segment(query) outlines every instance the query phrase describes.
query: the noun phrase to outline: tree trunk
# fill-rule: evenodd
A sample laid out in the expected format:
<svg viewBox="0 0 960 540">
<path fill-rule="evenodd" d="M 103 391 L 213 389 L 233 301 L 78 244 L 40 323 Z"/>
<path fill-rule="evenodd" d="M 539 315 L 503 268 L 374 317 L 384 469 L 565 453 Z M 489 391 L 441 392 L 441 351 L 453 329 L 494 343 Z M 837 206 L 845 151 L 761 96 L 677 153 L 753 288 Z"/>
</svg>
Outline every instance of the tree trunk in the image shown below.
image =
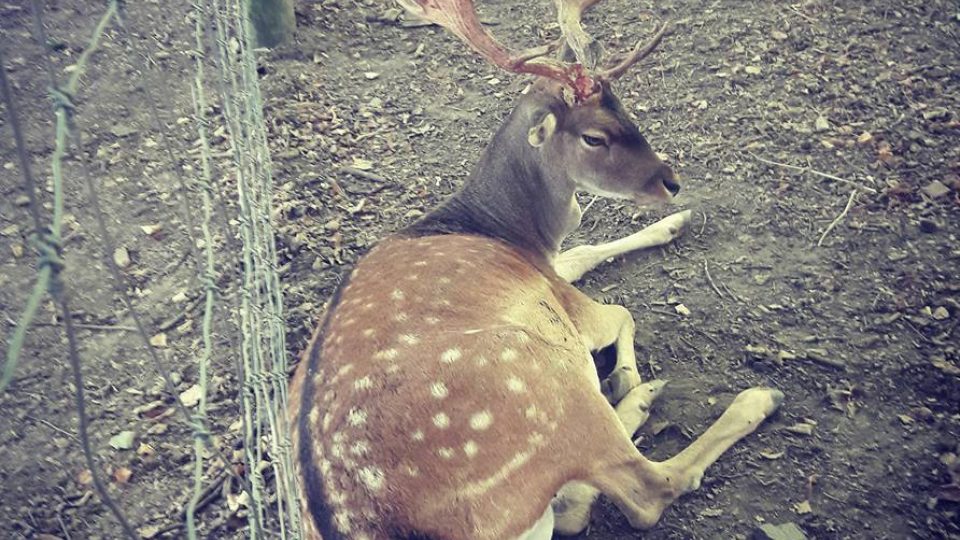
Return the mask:
<svg viewBox="0 0 960 540">
<path fill-rule="evenodd" d="M 291 37 L 295 31 L 296 25 L 294 10 L 294 0 L 247 0 L 248 6 L 248 12 L 255 35 L 256 47 L 274 47 L 282 43 Z"/>
</svg>

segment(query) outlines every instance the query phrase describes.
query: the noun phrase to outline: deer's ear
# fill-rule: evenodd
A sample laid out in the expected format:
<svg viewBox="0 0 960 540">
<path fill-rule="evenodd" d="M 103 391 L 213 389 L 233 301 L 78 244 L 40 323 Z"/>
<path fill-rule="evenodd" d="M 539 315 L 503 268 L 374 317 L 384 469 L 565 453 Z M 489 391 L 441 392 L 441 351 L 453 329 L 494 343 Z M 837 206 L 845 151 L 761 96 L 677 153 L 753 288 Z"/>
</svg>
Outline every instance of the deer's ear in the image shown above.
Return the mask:
<svg viewBox="0 0 960 540">
<path fill-rule="evenodd" d="M 536 147 L 540 147 L 549 138 L 554 134 L 557 126 L 557 117 L 552 113 L 547 113 L 537 124 L 530 128 L 528 135 L 528 141 L 531 146 Z"/>
</svg>

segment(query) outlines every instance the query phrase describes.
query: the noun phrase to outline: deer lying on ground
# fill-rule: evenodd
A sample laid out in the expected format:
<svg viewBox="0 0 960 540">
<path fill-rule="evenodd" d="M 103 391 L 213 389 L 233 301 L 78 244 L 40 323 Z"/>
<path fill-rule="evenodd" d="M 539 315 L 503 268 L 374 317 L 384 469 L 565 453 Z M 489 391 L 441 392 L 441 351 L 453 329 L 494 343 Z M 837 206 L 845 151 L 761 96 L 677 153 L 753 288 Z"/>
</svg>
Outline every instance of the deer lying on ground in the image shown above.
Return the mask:
<svg viewBox="0 0 960 540">
<path fill-rule="evenodd" d="M 738 440 L 750 433 L 781 403 L 782 393 L 768 387 L 745 390 L 704 434 L 676 456 L 660 463 L 645 459 L 631 441 L 663 383 L 641 383 L 634 352 L 634 320 L 624 307 L 596 303 L 568 283 L 611 256 L 671 240 L 682 232 L 690 212 L 680 213 L 618 242 L 560 252 L 561 241 L 580 224 L 576 190 L 643 203 L 668 200 L 680 189 L 672 170 L 657 157 L 611 91 L 609 82 L 652 50 L 662 31 L 650 46 L 639 46 L 618 66 L 593 74 L 583 64 L 506 51 L 481 27 L 471 3 L 465 0 L 402 0 L 410 11 L 449 28 L 498 66 L 539 77 L 501 127 L 463 188 L 422 220 L 381 242 L 363 257 L 335 293 L 291 383 L 291 419 L 306 538 L 550 538 L 553 531 L 572 535 L 587 527 L 591 506 L 601 492 L 612 500 L 635 528 L 650 528 L 674 499 L 698 487 L 705 469 Z M 597 0 L 559 0 L 562 28 L 578 56 L 591 48 L 579 27 L 579 15 Z M 618 362 L 608 382 L 613 408 L 604 395 L 590 352 L 614 345 Z"/>
</svg>

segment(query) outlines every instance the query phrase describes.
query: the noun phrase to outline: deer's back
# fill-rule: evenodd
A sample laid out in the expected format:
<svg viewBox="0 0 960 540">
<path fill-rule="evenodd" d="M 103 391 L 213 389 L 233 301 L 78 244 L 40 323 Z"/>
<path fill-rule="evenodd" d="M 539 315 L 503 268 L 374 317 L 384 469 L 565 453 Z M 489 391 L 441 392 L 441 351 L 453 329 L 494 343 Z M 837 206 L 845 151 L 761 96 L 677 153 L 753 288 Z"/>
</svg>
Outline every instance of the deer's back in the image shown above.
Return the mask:
<svg viewBox="0 0 960 540">
<path fill-rule="evenodd" d="M 413 533 L 456 538 L 464 531 L 442 530 L 446 523 L 465 523 L 478 529 L 468 534 L 478 537 L 505 537 L 518 534 L 511 523 L 532 523 L 540 514 L 508 517 L 511 512 L 541 512 L 570 473 L 559 467 L 539 467 L 540 450 L 551 444 L 564 410 L 563 387 L 576 370 L 590 369 L 589 356 L 564 309 L 557 278 L 540 272 L 512 247 L 480 236 L 445 235 L 387 239 L 360 261 L 348 284 L 341 288 L 325 324 L 315 336 L 294 381 L 290 404 L 294 410 L 297 457 L 311 513 L 320 516 L 320 528 L 352 536 L 401 536 Z M 509 507 L 518 490 L 543 498 L 542 504 L 528 504 L 522 509 Z M 539 470 L 518 485 L 519 471 L 535 467 Z"/>
</svg>

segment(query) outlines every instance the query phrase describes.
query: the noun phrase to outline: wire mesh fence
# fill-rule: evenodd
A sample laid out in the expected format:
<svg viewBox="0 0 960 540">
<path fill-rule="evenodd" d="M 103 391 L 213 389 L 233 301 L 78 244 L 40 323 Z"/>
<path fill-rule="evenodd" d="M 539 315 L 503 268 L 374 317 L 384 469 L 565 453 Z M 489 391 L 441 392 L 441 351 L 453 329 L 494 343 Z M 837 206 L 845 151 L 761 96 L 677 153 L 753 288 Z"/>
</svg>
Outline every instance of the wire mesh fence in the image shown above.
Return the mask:
<svg viewBox="0 0 960 540">
<path fill-rule="evenodd" d="M 65 206 L 85 203 L 95 216 L 102 257 L 110 272 L 109 280 L 121 299 L 179 417 L 192 435 L 193 457 L 189 498 L 179 519 L 167 532 L 183 529 L 188 538 L 198 538 L 198 508 L 225 479 L 231 476 L 248 503 L 246 535 L 251 538 L 300 538 L 289 438 L 285 417 L 287 360 L 282 291 L 277 273 L 271 210 L 273 181 L 252 43 L 242 2 L 234 0 L 197 0 L 190 15 L 193 33 L 191 98 L 199 165 L 191 177 L 181 178 L 184 223 L 199 280 L 202 302 L 201 349 L 196 361 L 197 406 L 186 407 L 175 387 L 168 359 L 159 354 L 151 337 L 157 334 L 128 295 L 130 285 L 114 258 L 117 246 L 100 200 L 109 196 L 82 151 L 81 126 L 86 120 L 77 97 L 83 93 L 83 75 L 107 53 L 97 51 L 108 32 L 114 40 L 133 40 L 126 34 L 125 9 L 138 9 L 110 0 L 66 80 L 58 81 L 47 58 L 46 67 L 55 120 L 55 143 L 50 159 L 52 204 L 48 223 L 44 222 L 44 202 L 30 165 L 30 153 L 17 117 L 18 108 L 0 55 L 3 97 L 13 131 L 29 209 L 31 236 L 37 257 L 34 286 L 8 340 L 0 378 L 0 396 L 17 390 L 15 378 L 27 335 L 46 295 L 59 307 L 68 347 L 80 441 L 96 492 L 115 517 L 125 537 L 147 536 L 109 493 L 100 476 L 89 432 L 80 347 L 70 308 L 70 270 L 63 262 L 62 226 Z M 213 357 L 216 352 L 214 326 L 216 321 L 234 321 L 231 357 L 235 357 L 242 440 L 243 468 L 232 466 L 229 446 L 210 427 L 208 404 Z M 228 135 L 232 167 L 217 171 L 209 135 L 220 124 Z M 43 4 L 35 0 L 31 6 L 34 23 L 33 34 L 38 46 L 46 46 Z M 71 176 L 85 180 L 85 201 L 68 201 L 64 181 Z M 173 167 L 176 140 L 160 136 Z M 232 250 L 216 249 L 215 230 L 219 227 Z M 156 119 L 156 100 L 147 87 L 144 96 Z M 65 167 L 65 159 L 72 155 L 75 167 Z M 232 299 L 223 291 L 236 291 Z"/>
</svg>

